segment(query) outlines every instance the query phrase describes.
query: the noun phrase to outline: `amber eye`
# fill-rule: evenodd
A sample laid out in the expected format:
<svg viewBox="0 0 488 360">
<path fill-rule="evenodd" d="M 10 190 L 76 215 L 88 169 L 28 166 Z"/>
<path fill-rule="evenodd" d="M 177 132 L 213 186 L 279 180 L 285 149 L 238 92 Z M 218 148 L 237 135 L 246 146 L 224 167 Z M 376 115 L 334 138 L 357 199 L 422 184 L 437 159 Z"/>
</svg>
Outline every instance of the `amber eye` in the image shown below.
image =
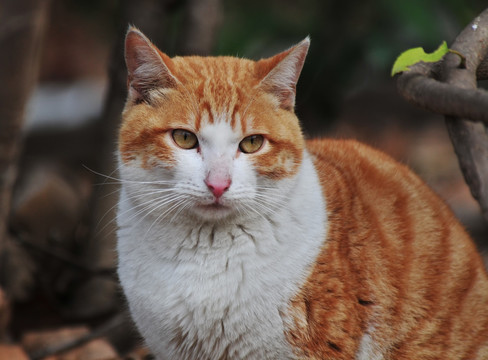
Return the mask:
<svg viewBox="0 0 488 360">
<path fill-rule="evenodd" d="M 198 140 L 196 136 L 196 135 L 191 132 L 185 130 L 179 129 L 177 129 L 172 131 L 172 136 L 176 144 L 180 147 L 184 149 L 191 149 L 195 148 L 198 144 Z"/>
<path fill-rule="evenodd" d="M 261 135 L 252 135 L 246 137 L 241 141 L 239 145 L 239 149 L 244 153 L 253 153 L 258 151 L 262 146 L 264 141 L 264 137 Z"/>
</svg>

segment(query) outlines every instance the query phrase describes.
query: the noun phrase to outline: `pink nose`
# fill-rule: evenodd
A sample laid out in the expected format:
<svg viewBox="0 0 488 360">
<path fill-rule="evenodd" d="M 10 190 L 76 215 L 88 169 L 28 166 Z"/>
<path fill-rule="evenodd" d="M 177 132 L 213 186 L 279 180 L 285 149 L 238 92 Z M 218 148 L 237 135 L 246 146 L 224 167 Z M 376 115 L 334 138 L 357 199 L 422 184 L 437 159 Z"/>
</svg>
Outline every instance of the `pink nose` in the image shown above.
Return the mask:
<svg viewBox="0 0 488 360">
<path fill-rule="evenodd" d="M 210 191 L 211 191 L 216 198 L 220 198 L 223 194 L 225 192 L 228 190 L 231 184 L 231 179 L 227 178 L 221 179 L 210 179 L 206 178 L 205 183 Z"/>
</svg>

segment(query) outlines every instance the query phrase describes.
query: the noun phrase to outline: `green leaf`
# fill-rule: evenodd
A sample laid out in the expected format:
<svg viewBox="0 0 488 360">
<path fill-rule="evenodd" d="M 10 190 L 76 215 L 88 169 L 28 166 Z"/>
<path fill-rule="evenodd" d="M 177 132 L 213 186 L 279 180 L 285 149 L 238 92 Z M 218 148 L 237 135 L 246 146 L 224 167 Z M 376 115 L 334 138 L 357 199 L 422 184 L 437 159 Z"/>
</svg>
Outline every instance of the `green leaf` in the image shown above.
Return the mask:
<svg viewBox="0 0 488 360">
<path fill-rule="evenodd" d="M 399 55 L 394 64 L 391 72 L 391 76 L 394 76 L 395 74 L 410 70 L 410 66 L 420 62 L 436 62 L 442 59 L 442 58 L 449 50 L 449 49 L 445 40 L 439 47 L 438 49 L 431 53 L 425 53 L 424 49 L 420 47 L 414 48 L 407 50 Z"/>
</svg>

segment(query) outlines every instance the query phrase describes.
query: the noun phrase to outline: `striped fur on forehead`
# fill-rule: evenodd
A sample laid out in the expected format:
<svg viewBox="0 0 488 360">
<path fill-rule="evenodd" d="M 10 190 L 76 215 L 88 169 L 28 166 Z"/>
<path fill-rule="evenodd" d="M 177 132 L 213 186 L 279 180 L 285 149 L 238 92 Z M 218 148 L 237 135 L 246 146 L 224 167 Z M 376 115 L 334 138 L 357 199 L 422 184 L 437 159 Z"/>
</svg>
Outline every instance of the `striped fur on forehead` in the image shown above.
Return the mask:
<svg viewBox="0 0 488 360">
<path fill-rule="evenodd" d="M 199 131 L 202 125 L 202 121 L 212 124 L 216 121 L 228 121 L 233 129 L 246 133 L 248 124 L 245 120 L 245 110 L 249 105 L 256 94 L 256 88 L 260 80 L 254 76 L 254 62 L 249 60 L 230 57 L 177 57 L 172 60 L 181 83 L 181 91 L 187 94 L 194 103 L 194 130 Z"/>
</svg>

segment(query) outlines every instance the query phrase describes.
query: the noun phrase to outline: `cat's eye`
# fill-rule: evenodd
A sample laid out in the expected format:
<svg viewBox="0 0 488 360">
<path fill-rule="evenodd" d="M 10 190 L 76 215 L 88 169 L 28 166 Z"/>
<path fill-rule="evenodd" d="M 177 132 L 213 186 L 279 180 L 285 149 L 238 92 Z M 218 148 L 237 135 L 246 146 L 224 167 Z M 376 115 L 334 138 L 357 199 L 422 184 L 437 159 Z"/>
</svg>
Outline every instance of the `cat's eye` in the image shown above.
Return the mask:
<svg viewBox="0 0 488 360">
<path fill-rule="evenodd" d="M 173 130 L 172 135 L 173 139 L 178 146 L 184 149 L 192 149 L 198 146 L 198 140 L 195 134 L 189 131 L 188 131 L 181 129 L 175 129 L 177 130 Z"/>
<path fill-rule="evenodd" d="M 261 135 L 252 135 L 246 137 L 241 141 L 239 145 L 239 149 L 244 153 L 253 153 L 258 151 L 262 146 L 264 142 L 264 137 Z"/>
</svg>

